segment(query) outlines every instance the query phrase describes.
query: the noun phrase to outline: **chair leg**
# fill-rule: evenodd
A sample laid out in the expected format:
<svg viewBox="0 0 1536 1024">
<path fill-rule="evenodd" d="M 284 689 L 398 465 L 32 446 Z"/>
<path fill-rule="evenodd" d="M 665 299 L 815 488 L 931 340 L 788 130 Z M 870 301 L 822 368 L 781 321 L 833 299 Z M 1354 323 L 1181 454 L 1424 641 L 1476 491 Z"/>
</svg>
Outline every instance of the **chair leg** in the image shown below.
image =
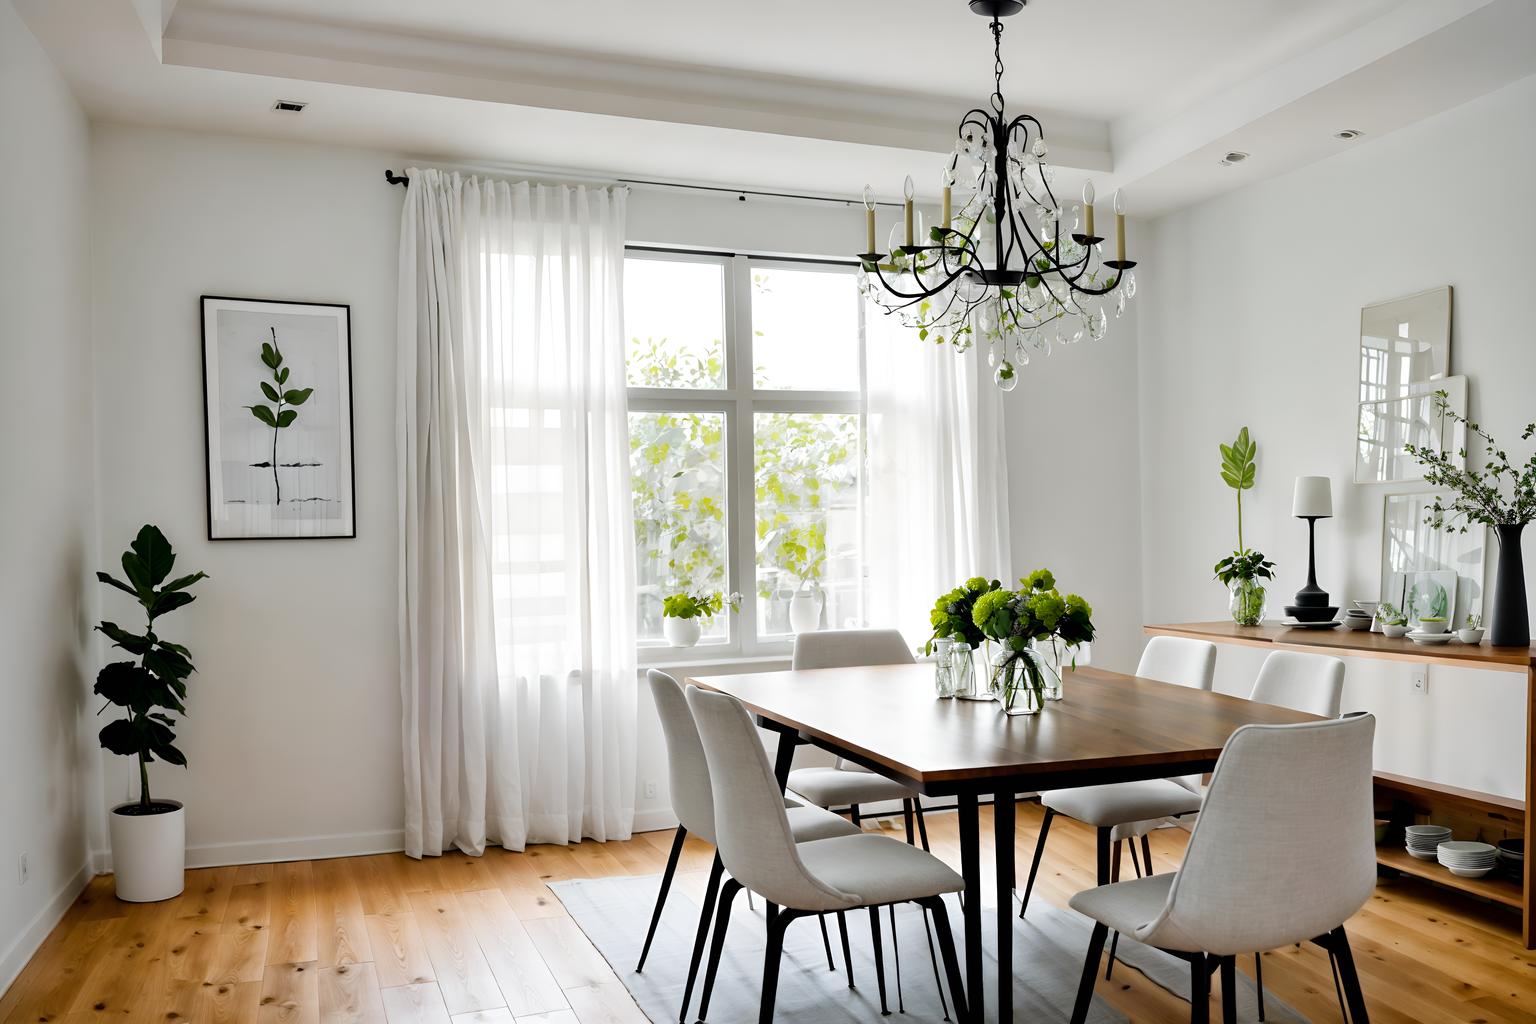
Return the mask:
<svg viewBox="0 0 1536 1024">
<path fill-rule="evenodd" d="M 1138 854 L 1137 841 L 1133 836 L 1128 842 L 1128 847 L 1131 859 L 1137 878 L 1145 877 L 1144 875 Z"/>
<path fill-rule="evenodd" d="M 1350 1024 L 1350 1015 L 1346 1004 L 1339 973 L 1337 959 L 1331 947 L 1328 947 L 1328 954 L 1332 976 L 1335 987 L 1336 997 L 1341 1013 L 1341 1018 L 1344 1024 Z"/>
<path fill-rule="evenodd" d="M 667 898 L 687 833 L 685 828 L 679 826 L 676 830 L 666 866 L 663 873 L 654 908 L 642 950 L 635 971 L 642 972 Z"/>
<path fill-rule="evenodd" d="M 837 917 L 840 934 L 842 952 L 846 969 L 848 985 L 850 989 L 855 988 L 849 938 L 844 911 L 837 911 Z"/>
<path fill-rule="evenodd" d="M 924 813 L 920 797 L 914 797 L 913 801 L 919 834 L 921 846 L 924 851 L 930 851 L 929 842 Z"/>
<path fill-rule="evenodd" d="M 895 917 L 895 905 L 891 904 L 888 909 L 890 928 L 892 940 L 892 951 L 895 970 L 895 977 L 898 1002 L 898 1013 L 905 1014 L 901 974 L 899 940 Z"/>
<path fill-rule="evenodd" d="M 829 971 L 835 971 L 835 965 L 834 961 L 824 914 L 818 914 L 817 918 L 823 940 Z"/>
<path fill-rule="evenodd" d="M 1142 854 L 1142 866 L 1145 876 L 1150 876 L 1154 874 L 1152 858 L 1148 836 L 1144 834 L 1140 838 Z"/>
<path fill-rule="evenodd" d="M 860 810 L 858 803 L 850 806 L 850 820 L 853 825 L 862 829 Z"/>
<path fill-rule="evenodd" d="M 1222 1011 L 1223 1024 L 1237 1024 L 1237 1006 L 1235 957 L 1227 956 L 1220 959 Z"/>
<path fill-rule="evenodd" d="M 1210 971 L 1210 967 L 1204 956 L 1198 956 L 1192 961 L 1191 972 L 1192 981 L 1191 992 L 1191 1024 L 1209 1024 Z"/>
<path fill-rule="evenodd" d="M 723 862 L 716 852 L 707 883 L 702 906 L 679 1018 L 680 1024 L 686 1020 L 688 1008 L 709 933 L 710 924 L 715 912 L 717 897 L 722 890 Z M 721 930 L 717 928 L 717 941 L 720 941 Z"/>
<path fill-rule="evenodd" d="M 1040 864 L 1047 837 L 1055 812 L 1047 807 L 1044 815 L 1022 900 L 1020 915 L 1021 920 L 1025 915 Z"/>
<path fill-rule="evenodd" d="M 719 912 L 715 924 L 708 966 L 701 995 L 697 1020 L 701 1023 L 706 1020 L 710 1001 L 729 925 L 734 898 L 743 887 L 733 879 L 728 879 L 721 889 L 720 895 Z M 685 993 L 684 1011 L 686 1015 L 687 997 Z"/>
<path fill-rule="evenodd" d="M 1120 878 L 1123 840 L 1112 840 L 1110 860 L 1109 879 L 1111 883 L 1118 882 Z"/>
<path fill-rule="evenodd" d="M 1097 829 L 1096 884 L 1101 886 L 1111 883 L 1112 858 L 1111 851 L 1112 843 L 1111 839 L 1112 831 L 1109 827 L 1101 827 Z"/>
<path fill-rule="evenodd" d="M 773 1020 L 780 965 L 782 957 L 784 933 L 793 917 L 769 902 L 768 907 L 768 933 L 765 954 L 759 1020 L 759 1024 L 770 1024 Z"/>
<path fill-rule="evenodd" d="M 1104 977 L 1106 981 L 1110 980 L 1116 960 L 1119 932 L 1114 930 L 1111 940 Z"/>
<path fill-rule="evenodd" d="M 1091 935 L 1071 1019 L 1072 1024 L 1082 1024 L 1086 1022 L 1093 995 L 1099 960 L 1108 934 L 1108 927 L 1101 923 L 1095 922 Z"/>
<path fill-rule="evenodd" d="M 915 816 L 913 811 L 911 798 L 902 801 L 905 834 L 907 845 L 916 845 L 915 836 Z"/>
<path fill-rule="evenodd" d="M 877 980 L 877 986 L 880 1003 L 881 1013 L 884 1017 L 889 1015 L 886 994 L 883 955 L 883 948 L 878 907 L 870 907 L 869 912 Z"/>
<path fill-rule="evenodd" d="M 952 999 L 956 1019 L 963 1022 L 969 1019 L 965 989 L 949 921 L 947 907 L 941 897 L 934 897 L 925 902 L 933 921 Z"/>
<path fill-rule="evenodd" d="M 921 903 L 923 913 L 925 933 L 937 990 L 941 1003 L 941 1009 L 944 1021 L 949 1022 L 951 1019 L 944 992 L 944 981 L 941 974 L 934 944 L 930 906 Z"/>
<path fill-rule="evenodd" d="M 1349 1008 L 1349 1018 L 1352 1024 L 1368 1024 L 1369 1016 L 1352 953 L 1344 927 L 1341 925 L 1329 934 L 1334 943 L 1334 952 Z"/>
<path fill-rule="evenodd" d="M 1265 1020 L 1264 993 L 1262 971 L 1262 954 L 1257 952 L 1254 955 L 1255 982 L 1257 1003 L 1257 1020 L 1262 1024 Z"/>
</svg>

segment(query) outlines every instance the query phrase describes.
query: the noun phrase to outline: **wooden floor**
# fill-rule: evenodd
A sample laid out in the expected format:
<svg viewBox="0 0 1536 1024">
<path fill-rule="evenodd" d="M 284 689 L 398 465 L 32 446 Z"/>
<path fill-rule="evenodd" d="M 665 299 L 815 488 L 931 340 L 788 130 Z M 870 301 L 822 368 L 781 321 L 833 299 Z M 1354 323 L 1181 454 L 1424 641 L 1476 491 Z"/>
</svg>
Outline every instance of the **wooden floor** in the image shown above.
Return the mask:
<svg viewBox="0 0 1536 1024">
<path fill-rule="evenodd" d="M 629 842 L 533 848 L 523 855 L 493 850 L 480 860 L 457 855 L 417 862 L 398 855 L 194 870 L 182 897 L 162 904 L 134 905 L 116 901 L 109 876 L 93 882 L 0 1002 L 3 1024 L 113 1022 L 501 1022 L 599 1024 L 645 1021 L 614 974 L 543 883 L 566 878 L 659 873 L 672 833 L 641 834 Z M 1511 912 L 1406 879 L 1385 881 L 1349 927 L 1373 1022 L 1536 1022 L 1536 957 L 1519 948 Z M 1265 954 L 1265 987 L 1316 1022 L 1339 1020 L 1327 958 L 1310 945 Z M 1036 893 L 1057 905 L 1092 882 L 1093 834 L 1070 820 L 1057 819 Z M 1098 992 L 1136 1022 L 1187 1022 L 1188 1007 L 1132 970 L 1120 969 Z M 696 898 L 713 852 L 702 843 L 689 842 L 678 879 Z M 936 854 L 958 864 L 953 814 L 933 814 L 928 821 Z M 1172 869 L 1188 836 L 1180 830 L 1162 830 L 1152 837 L 1157 869 Z M 1041 815 L 1037 805 L 1019 807 L 1019 858 L 1027 865 Z"/>
</svg>

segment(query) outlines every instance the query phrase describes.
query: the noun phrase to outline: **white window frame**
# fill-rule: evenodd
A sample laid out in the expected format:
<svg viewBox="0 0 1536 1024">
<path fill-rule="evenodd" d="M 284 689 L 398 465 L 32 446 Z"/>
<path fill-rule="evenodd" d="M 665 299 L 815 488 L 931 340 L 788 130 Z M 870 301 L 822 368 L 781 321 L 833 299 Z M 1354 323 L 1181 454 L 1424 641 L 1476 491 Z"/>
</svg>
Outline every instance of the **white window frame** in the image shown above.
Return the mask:
<svg viewBox="0 0 1536 1024">
<path fill-rule="evenodd" d="M 860 417 L 860 484 L 867 492 L 867 389 L 865 305 L 858 304 L 858 389 L 854 391 L 755 389 L 753 383 L 752 273 L 755 265 L 776 264 L 797 269 L 854 274 L 858 265 L 847 261 L 677 249 L 634 245 L 626 247 L 626 258 L 705 263 L 722 266 L 725 322 L 722 341 L 725 386 L 720 389 L 627 387 L 628 407 L 631 412 L 703 412 L 725 414 L 726 496 L 726 588 L 742 595 L 741 612 L 727 616 L 727 638 L 723 641 L 702 641 L 694 648 L 679 650 L 657 640 L 640 640 L 640 664 L 713 662 L 728 658 L 782 657 L 792 651 L 793 637 L 759 637 L 756 592 L 756 557 L 753 428 L 755 413 L 851 413 Z M 867 559 L 861 526 L 860 553 Z"/>
</svg>

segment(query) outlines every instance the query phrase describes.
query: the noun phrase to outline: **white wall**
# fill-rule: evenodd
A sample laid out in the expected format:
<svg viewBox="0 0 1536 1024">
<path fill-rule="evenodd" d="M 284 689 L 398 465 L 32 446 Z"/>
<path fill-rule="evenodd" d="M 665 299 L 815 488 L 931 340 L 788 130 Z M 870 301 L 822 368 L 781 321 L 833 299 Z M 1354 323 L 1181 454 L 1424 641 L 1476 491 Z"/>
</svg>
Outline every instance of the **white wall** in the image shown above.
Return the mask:
<svg viewBox="0 0 1536 1024">
<path fill-rule="evenodd" d="M 0 494 L 0 560 L 6 581 L 0 592 L 0 627 L 6 659 L 0 734 L 0 992 L 4 990 L 87 878 L 86 803 L 94 760 L 89 676 L 93 675 L 91 630 L 96 614 L 93 569 L 94 502 L 87 221 L 88 127 L 82 111 L 11 4 L 0 2 L 0 154 L 8 184 L 0 194 L 0 338 L 7 387 L 0 405 Z M 20 885 L 19 863 L 27 855 L 30 878 Z"/>
<path fill-rule="evenodd" d="M 402 795 L 396 632 L 396 510 L 394 458 L 395 301 L 400 190 L 382 182 L 382 169 L 399 161 L 371 152 L 97 125 L 92 148 L 94 299 L 102 551 L 113 558 L 145 521 L 161 526 L 178 551 L 178 569 L 207 571 L 194 604 L 163 621 L 163 632 L 190 645 L 197 668 L 180 737 L 191 768 L 159 766 L 151 772 L 154 790 L 187 803 L 189 863 L 218 863 L 399 848 Z M 358 537 L 350 540 L 207 541 L 199 300 L 201 294 L 350 303 Z M 104 759 L 107 801 L 121 801 L 130 790 L 127 759 Z M 112 615 L 131 615 L 128 598 L 109 593 L 103 602 Z"/>
<path fill-rule="evenodd" d="M 1142 272 L 1141 403 L 1143 602 L 1147 622 L 1213 619 L 1225 615 L 1225 592 L 1211 580 L 1210 566 L 1235 546 L 1233 496 L 1218 477 L 1218 445 L 1248 424 L 1259 444 L 1259 483 L 1245 498 L 1245 540 L 1279 562 L 1269 610 L 1276 618 L 1306 577 L 1306 526 L 1288 515 L 1294 476 L 1320 473 L 1332 478 L 1336 518 L 1318 523 L 1318 580 L 1338 602 L 1377 597 L 1383 496 L 1424 489 L 1410 485 L 1354 485 L 1352 479 L 1359 307 L 1446 283 L 1455 286 L 1452 371 L 1469 375 L 1472 414 L 1516 453 L 1522 426 L 1536 417 L 1536 346 L 1531 345 L 1530 242 L 1536 220 L 1529 170 L 1536 162 L 1536 139 L 1524 128 L 1536 119 L 1535 77 L 1410 128 L 1347 148 L 1334 158 L 1169 216 L 1155 224 L 1155 244 Z M 1516 674 L 1432 669 L 1428 696 L 1412 695 L 1406 666 L 1350 661 L 1344 705 L 1378 713 L 1377 767 L 1476 789 L 1523 797 L 1524 678 Z M 1222 688 L 1244 690 L 1255 667 L 1245 652 L 1223 647 L 1219 663 Z M 1536 559 L 1528 560 L 1528 586 L 1536 579 Z"/>
</svg>

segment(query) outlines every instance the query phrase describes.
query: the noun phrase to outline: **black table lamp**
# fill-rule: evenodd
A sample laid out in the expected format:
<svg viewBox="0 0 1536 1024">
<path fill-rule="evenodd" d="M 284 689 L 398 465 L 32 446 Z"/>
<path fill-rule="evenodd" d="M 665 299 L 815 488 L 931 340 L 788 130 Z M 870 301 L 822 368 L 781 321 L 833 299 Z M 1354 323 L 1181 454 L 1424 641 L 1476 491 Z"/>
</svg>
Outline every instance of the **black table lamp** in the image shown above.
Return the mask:
<svg viewBox="0 0 1536 1024">
<path fill-rule="evenodd" d="M 1332 517 L 1331 490 L 1330 478 L 1321 476 L 1305 476 L 1296 478 L 1293 502 L 1293 516 L 1308 520 L 1309 548 L 1307 584 L 1295 594 L 1295 603 L 1284 610 L 1298 620 L 1322 622 L 1333 619 L 1338 610 L 1337 606 L 1329 606 L 1329 595 L 1317 585 L 1315 569 L 1315 524 L 1317 519 Z"/>
</svg>

